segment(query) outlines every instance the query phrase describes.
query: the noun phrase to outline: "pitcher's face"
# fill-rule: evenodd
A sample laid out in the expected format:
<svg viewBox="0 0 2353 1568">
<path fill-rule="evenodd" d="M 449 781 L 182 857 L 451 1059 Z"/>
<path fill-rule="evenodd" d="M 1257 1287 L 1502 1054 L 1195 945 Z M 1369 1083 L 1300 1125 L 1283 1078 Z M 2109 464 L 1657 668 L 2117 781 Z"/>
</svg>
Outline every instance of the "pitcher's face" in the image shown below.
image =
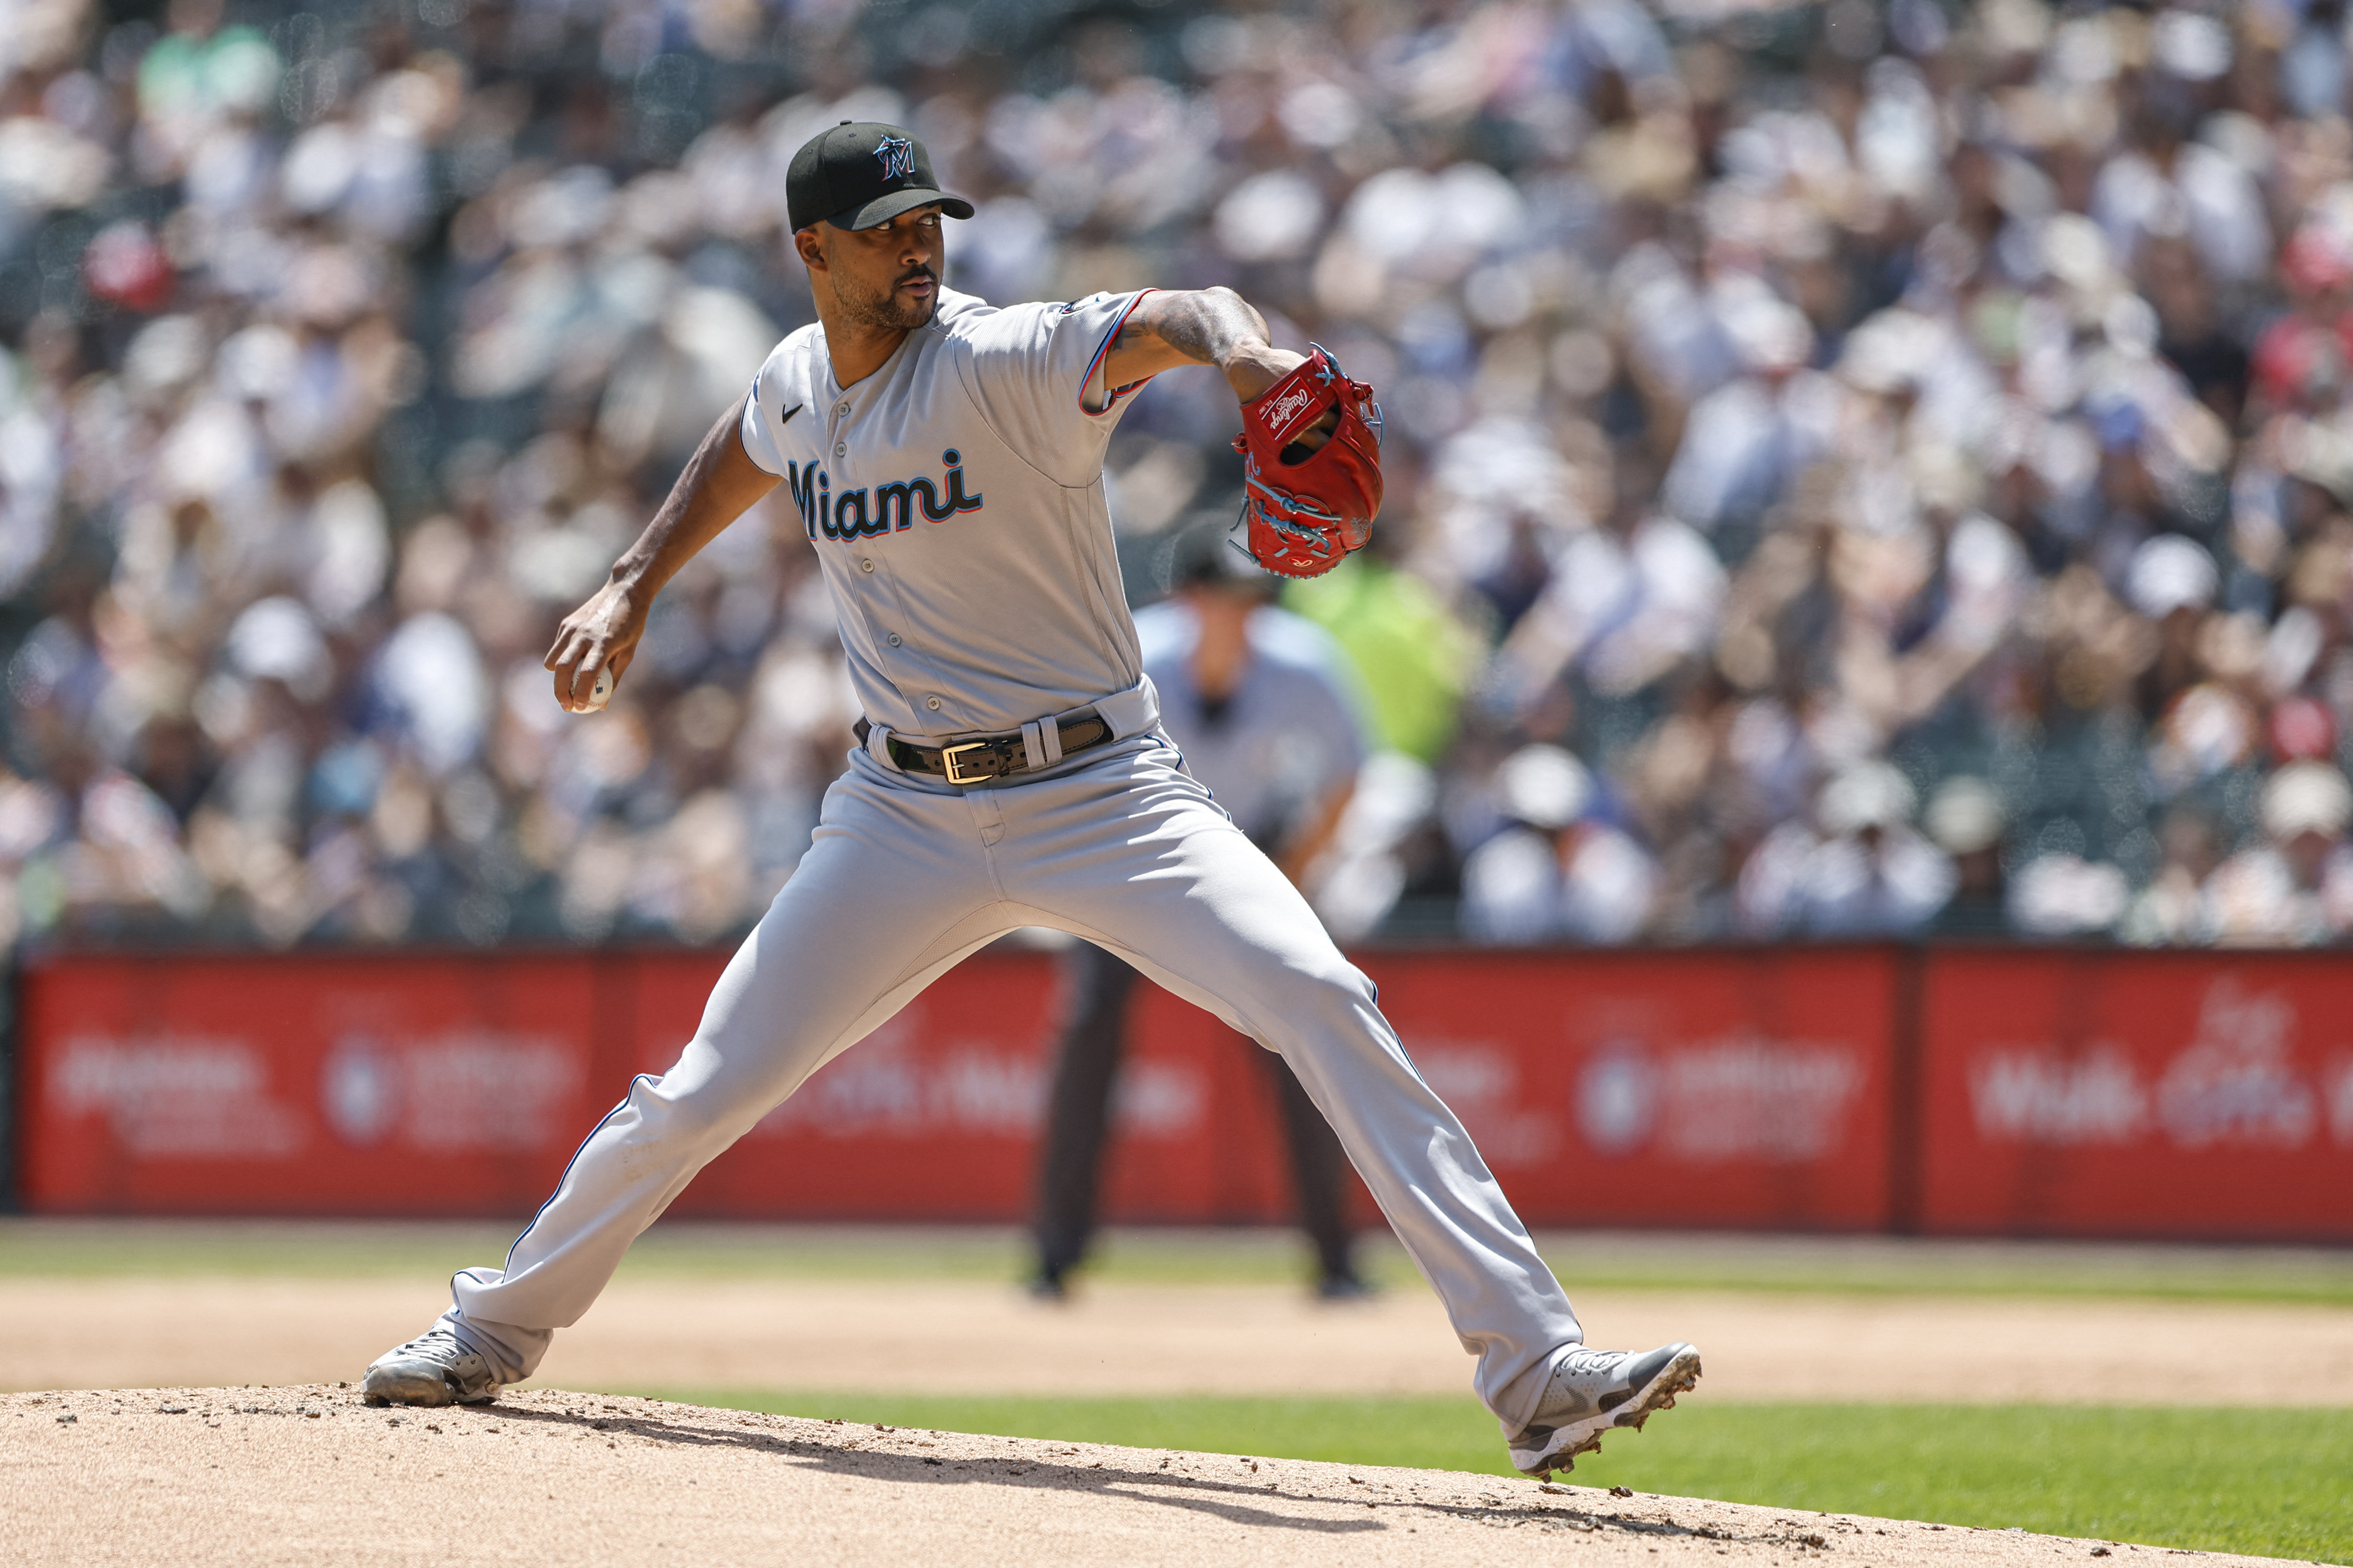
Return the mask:
<svg viewBox="0 0 2353 1568">
<path fill-rule="evenodd" d="M 813 284 L 830 289 L 837 309 L 849 325 L 907 332 L 929 323 L 937 305 L 943 249 L 942 212 L 936 204 L 914 209 L 871 228 L 849 231 L 821 223 L 795 236 L 797 248 L 812 271 Z"/>
</svg>

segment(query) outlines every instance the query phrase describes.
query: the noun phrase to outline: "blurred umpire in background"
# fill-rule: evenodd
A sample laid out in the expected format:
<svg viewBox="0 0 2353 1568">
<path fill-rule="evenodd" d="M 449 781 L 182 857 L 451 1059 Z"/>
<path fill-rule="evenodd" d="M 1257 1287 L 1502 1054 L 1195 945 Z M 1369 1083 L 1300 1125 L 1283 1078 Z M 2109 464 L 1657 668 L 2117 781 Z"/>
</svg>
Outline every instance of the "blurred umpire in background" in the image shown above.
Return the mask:
<svg viewBox="0 0 2353 1568">
<path fill-rule="evenodd" d="M 1134 616 L 1145 670 L 1160 696 L 1163 730 L 1229 817 L 1296 885 L 1331 840 L 1352 795 L 1367 744 L 1353 674 L 1341 649 L 1322 628 L 1271 605 L 1277 581 L 1229 544 L 1223 522 L 1189 531 L 1177 543 L 1173 597 Z M 1034 1293 L 1051 1300 L 1065 1295 L 1067 1274 L 1083 1259 L 1094 1227 L 1105 1138 L 1137 971 L 1103 949 L 1082 941 L 1065 961 L 1071 1005 L 1060 1043 L 1038 1190 Z M 1279 1054 L 1259 1051 L 1278 1097 L 1303 1226 L 1316 1248 L 1319 1297 L 1345 1300 L 1369 1291 L 1355 1269 L 1345 1206 L 1345 1154 L 1335 1135 Z"/>
</svg>

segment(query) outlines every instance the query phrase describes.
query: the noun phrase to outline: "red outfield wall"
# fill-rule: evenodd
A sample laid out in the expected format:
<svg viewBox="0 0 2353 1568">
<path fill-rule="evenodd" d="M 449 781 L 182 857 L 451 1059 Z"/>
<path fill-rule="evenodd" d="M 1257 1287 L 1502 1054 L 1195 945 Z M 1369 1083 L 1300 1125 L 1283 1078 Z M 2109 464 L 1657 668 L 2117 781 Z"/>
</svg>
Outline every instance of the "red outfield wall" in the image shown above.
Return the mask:
<svg viewBox="0 0 2353 1568">
<path fill-rule="evenodd" d="M 1948 952 L 1929 958 L 1922 993 L 1923 1124 L 1919 1216 L 1925 1229 L 1946 1232 L 2353 1239 L 2353 964 L 2345 955 L 2031 950 Z"/>
<path fill-rule="evenodd" d="M 2353 967 L 2331 957 L 1852 947 L 1630 952 L 1387 952 L 1362 959 L 1417 1065 L 1458 1110 L 1529 1223 L 2353 1238 Z M 521 1214 L 538 1205 L 576 1142 L 638 1071 L 660 1071 L 691 1031 L 723 954 L 625 952 L 480 956 L 70 957 L 39 963 L 23 976 L 18 1181 L 26 1207 L 48 1213 Z M 1050 956 L 998 951 L 970 961 L 818 1076 L 696 1180 L 673 1212 L 705 1216 L 1018 1220 L 1025 1212 L 1060 991 Z M 1208 1016 L 1146 987 L 1140 994 L 1106 1196 L 1113 1217 L 1187 1223 L 1282 1218 L 1289 1204 L 1264 1063 Z"/>
</svg>

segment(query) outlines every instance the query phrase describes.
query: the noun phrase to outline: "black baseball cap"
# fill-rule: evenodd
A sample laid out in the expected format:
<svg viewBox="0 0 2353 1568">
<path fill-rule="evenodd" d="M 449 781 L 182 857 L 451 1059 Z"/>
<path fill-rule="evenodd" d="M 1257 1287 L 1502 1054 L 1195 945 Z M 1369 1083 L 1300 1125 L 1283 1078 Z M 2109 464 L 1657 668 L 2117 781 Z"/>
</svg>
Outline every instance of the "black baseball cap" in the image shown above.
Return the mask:
<svg viewBox="0 0 2353 1568">
<path fill-rule="evenodd" d="M 787 178 L 788 220 L 794 232 L 824 222 L 852 230 L 873 227 L 914 208 L 936 203 L 948 216 L 969 219 L 975 211 L 968 202 L 942 194 L 923 146 L 904 129 L 885 123 L 844 121 L 810 140 L 792 157 Z"/>
</svg>

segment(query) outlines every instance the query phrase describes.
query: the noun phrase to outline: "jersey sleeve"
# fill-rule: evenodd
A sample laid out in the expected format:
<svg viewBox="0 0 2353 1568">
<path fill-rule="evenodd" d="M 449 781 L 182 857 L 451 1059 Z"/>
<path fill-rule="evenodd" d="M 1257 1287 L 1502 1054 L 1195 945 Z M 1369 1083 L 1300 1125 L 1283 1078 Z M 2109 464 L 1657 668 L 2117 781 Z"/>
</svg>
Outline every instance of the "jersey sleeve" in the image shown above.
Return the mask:
<svg viewBox="0 0 2353 1568">
<path fill-rule="evenodd" d="M 1103 448 L 1130 395 L 1142 383 L 1112 389 L 1100 408 L 1089 408 L 1088 398 L 1120 327 L 1151 289 L 1118 294 L 1100 294 L 1067 304 L 1031 304 L 987 312 L 957 334 L 965 339 L 964 369 L 969 389 L 984 418 L 1027 462 L 1057 482 L 1075 488 L 1093 483 L 1100 473 Z"/>
<path fill-rule="evenodd" d="M 739 427 L 739 439 L 747 457 L 765 472 L 782 478 L 787 464 L 782 450 L 783 419 L 790 417 L 784 396 L 786 365 L 791 347 L 789 340 L 776 348 L 754 378 Z"/>
</svg>

